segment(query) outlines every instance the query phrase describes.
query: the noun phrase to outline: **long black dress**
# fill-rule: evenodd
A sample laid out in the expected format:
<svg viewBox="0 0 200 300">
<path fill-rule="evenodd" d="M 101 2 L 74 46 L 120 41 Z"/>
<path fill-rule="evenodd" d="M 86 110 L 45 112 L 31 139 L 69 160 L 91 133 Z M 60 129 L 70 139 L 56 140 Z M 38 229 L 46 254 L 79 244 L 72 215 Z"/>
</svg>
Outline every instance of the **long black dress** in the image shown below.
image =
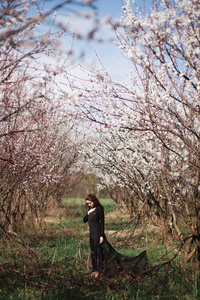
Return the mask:
<svg viewBox="0 0 200 300">
<path fill-rule="evenodd" d="M 92 262 L 93 271 L 103 271 L 106 275 L 113 276 L 117 273 L 122 271 L 126 271 L 134 275 L 138 275 L 144 271 L 149 267 L 149 262 L 147 256 L 146 251 L 144 251 L 140 254 L 138 256 L 132 257 L 125 256 L 119 253 L 111 246 L 106 237 L 104 233 L 104 210 L 101 206 L 97 206 L 95 210 L 88 215 L 88 212 L 83 219 L 84 224 L 88 221 L 89 225 L 90 235 L 90 243 Z M 104 238 L 103 243 L 99 244 L 100 239 L 101 235 Z"/>
<path fill-rule="evenodd" d="M 83 219 L 84 224 L 87 220 L 89 224 L 90 236 L 90 244 L 92 261 L 93 271 L 99 271 L 103 261 L 103 253 L 102 248 L 99 243 L 101 235 L 105 240 L 104 227 L 104 211 L 102 207 L 101 206 L 97 206 L 95 210 L 88 215 L 88 212 Z"/>
</svg>

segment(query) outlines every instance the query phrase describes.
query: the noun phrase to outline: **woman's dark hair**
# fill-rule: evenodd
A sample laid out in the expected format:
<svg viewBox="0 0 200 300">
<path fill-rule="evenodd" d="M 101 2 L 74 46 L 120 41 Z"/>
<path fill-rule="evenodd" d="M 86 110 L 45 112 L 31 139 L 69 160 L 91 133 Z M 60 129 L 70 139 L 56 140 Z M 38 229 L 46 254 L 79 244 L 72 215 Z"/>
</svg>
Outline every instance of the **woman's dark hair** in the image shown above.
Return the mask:
<svg viewBox="0 0 200 300">
<path fill-rule="evenodd" d="M 85 199 L 86 200 L 92 201 L 95 205 L 96 206 L 101 206 L 103 209 L 103 206 L 100 202 L 98 198 L 93 194 L 88 194 Z"/>
</svg>

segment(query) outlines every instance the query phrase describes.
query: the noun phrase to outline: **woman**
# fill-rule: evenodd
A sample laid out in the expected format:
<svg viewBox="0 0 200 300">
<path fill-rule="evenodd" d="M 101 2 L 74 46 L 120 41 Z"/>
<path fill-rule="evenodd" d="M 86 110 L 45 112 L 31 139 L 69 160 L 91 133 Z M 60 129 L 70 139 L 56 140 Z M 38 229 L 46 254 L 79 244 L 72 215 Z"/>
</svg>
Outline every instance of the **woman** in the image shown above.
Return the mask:
<svg viewBox="0 0 200 300">
<path fill-rule="evenodd" d="M 98 279 L 101 270 L 108 276 L 112 276 L 116 273 L 120 272 L 125 271 L 134 275 L 139 274 L 146 270 L 149 266 L 148 257 L 147 259 L 146 250 L 137 256 L 133 257 L 124 256 L 117 252 L 110 244 L 107 240 L 104 231 L 104 209 L 98 198 L 94 194 L 90 194 L 85 198 L 86 202 L 89 206 L 89 209 L 83 220 L 84 223 L 89 222 L 90 238 L 90 243 L 93 271 L 91 275 Z"/>
<path fill-rule="evenodd" d="M 92 262 L 93 271 L 92 275 L 96 278 L 99 277 L 100 268 L 102 264 L 103 260 L 103 252 L 101 247 L 100 246 L 103 242 L 105 238 L 104 229 L 104 210 L 99 200 L 95 195 L 91 194 L 90 194 L 86 197 L 86 201 L 89 207 L 89 209 L 83 220 L 84 223 L 88 221 L 89 225 L 90 233 L 90 243 Z"/>
</svg>

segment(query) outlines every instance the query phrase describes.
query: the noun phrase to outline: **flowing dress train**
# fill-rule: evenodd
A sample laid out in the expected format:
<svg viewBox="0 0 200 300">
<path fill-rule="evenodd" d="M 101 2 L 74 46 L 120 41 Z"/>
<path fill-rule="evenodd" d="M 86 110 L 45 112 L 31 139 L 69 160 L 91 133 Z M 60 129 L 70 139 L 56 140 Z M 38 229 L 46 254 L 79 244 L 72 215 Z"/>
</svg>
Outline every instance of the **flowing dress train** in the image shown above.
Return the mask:
<svg viewBox="0 0 200 300">
<path fill-rule="evenodd" d="M 146 251 L 144 251 L 137 256 L 133 257 L 125 256 L 116 251 L 111 245 L 108 241 L 104 233 L 104 210 L 102 206 L 97 206 L 95 210 L 88 215 L 88 212 L 83 219 L 83 223 L 89 222 L 90 240 L 90 244 L 92 263 L 93 271 L 100 271 L 109 276 L 114 276 L 116 273 L 124 271 L 134 274 L 139 274 L 146 270 L 149 266 L 149 263 Z M 104 238 L 103 243 L 99 244 L 100 239 L 101 235 Z"/>
</svg>

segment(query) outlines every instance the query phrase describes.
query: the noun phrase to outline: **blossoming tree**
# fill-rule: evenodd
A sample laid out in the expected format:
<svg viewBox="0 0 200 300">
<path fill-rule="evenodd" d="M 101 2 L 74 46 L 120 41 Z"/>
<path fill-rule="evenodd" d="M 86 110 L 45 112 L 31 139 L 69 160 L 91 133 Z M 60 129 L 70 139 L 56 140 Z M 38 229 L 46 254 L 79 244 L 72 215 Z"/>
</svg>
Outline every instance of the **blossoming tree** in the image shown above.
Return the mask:
<svg viewBox="0 0 200 300">
<path fill-rule="evenodd" d="M 67 109 L 63 106 L 63 101 L 57 94 L 56 81 L 59 70 L 59 56 L 56 52 L 58 39 L 63 33 L 64 29 L 53 32 L 53 27 L 49 26 L 48 31 L 38 35 L 38 28 L 41 22 L 44 22 L 45 18 L 64 5 L 73 1 L 58 1 L 55 7 L 44 11 L 38 7 L 36 0 L 14 1 L 6 0 L 0 6 L 0 52 L 1 58 L 0 67 L 0 197 L 1 201 L 0 208 L 0 226 L 4 231 L 8 229 L 17 230 L 27 221 L 44 211 L 48 203 L 49 196 L 53 195 L 55 200 L 59 201 L 64 194 L 70 190 L 77 179 L 77 170 L 76 165 L 84 138 L 78 137 L 79 127 L 78 121 L 66 113 Z M 58 63 L 52 65 L 49 61 Z M 53 17 L 52 24 L 56 21 Z"/>
<path fill-rule="evenodd" d="M 187 250 L 185 256 L 186 262 L 200 247 L 200 202 L 199 198 L 200 182 L 200 154 L 199 150 L 200 128 L 200 108 L 199 104 L 200 78 L 200 28 L 199 23 L 200 4 L 197 0 L 154 1 L 151 9 L 147 14 L 137 9 L 133 10 L 132 2 L 124 0 L 123 15 L 120 26 L 113 25 L 118 39 L 118 46 L 132 63 L 132 69 L 130 73 L 131 84 L 121 84 L 113 82 L 108 73 L 102 66 L 91 69 L 88 73 L 88 86 L 73 85 L 76 95 L 73 100 L 79 112 L 79 117 L 95 125 L 99 143 L 94 145 L 87 146 L 88 158 L 93 170 L 112 191 L 117 190 L 118 198 L 122 199 L 127 208 L 145 218 L 150 215 L 150 221 L 162 222 L 166 231 L 170 231 L 181 239 L 183 243 L 187 240 L 189 247 L 194 243 L 193 251 Z M 187 236 L 190 228 L 191 236 Z"/>
</svg>

